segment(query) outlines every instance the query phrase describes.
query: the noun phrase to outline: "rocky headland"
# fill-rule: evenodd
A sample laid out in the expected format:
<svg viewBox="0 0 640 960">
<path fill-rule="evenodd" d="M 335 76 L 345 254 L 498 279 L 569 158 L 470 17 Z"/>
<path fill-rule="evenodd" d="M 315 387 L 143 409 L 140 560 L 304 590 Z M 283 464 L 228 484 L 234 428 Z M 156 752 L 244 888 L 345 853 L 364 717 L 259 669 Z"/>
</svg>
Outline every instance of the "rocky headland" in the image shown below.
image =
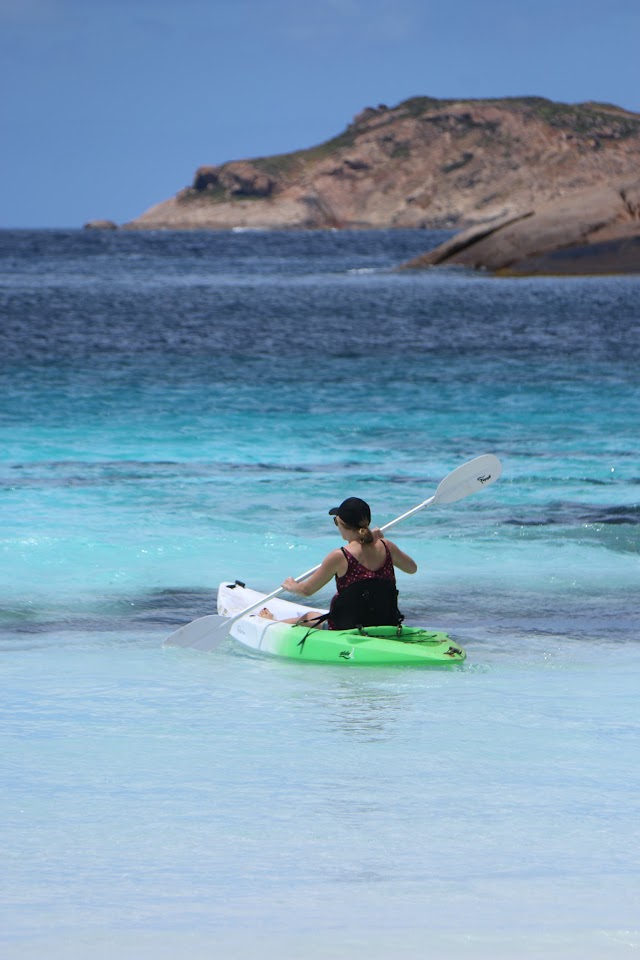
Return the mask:
<svg viewBox="0 0 640 960">
<path fill-rule="evenodd" d="M 384 105 L 363 110 L 341 135 L 312 148 L 286 154 L 199 167 L 191 185 L 124 226 L 130 229 L 279 229 L 437 228 L 479 231 L 464 238 L 464 248 L 440 248 L 435 258 L 412 262 L 412 267 L 454 262 L 500 270 L 515 268 L 516 263 L 549 252 L 541 236 L 550 229 L 553 251 L 583 241 L 593 248 L 594 244 L 622 240 L 629 246 L 640 229 L 635 198 L 640 168 L 640 115 L 609 104 L 589 103 L 570 105 L 533 97 L 486 100 L 440 100 L 418 96 L 391 108 Z M 521 238 L 535 229 L 537 239 L 512 258 L 485 255 L 480 240 L 508 245 L 516 235 Z M 588 225 L 557 233 L 558 222 L 576 201 Z M 606 234 L 624 223 L 624 237 Z"/>
</svg>

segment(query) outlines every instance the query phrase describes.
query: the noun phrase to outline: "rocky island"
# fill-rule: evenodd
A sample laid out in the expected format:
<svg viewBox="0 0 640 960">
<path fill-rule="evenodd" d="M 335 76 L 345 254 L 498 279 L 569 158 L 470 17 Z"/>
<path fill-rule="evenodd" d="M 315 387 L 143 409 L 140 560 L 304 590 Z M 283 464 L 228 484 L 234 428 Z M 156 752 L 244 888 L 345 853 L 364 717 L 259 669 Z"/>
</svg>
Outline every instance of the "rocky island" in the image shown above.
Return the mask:
<svg viewBox="0 0 640 960">
<path fill-rule="evenodd" d="M 551 239 L 554 250 L 574 245 L 625 241 L 630 262 L 635 262 L 634 238 L 640 234 L 637 194 L 640 165 L 640 115 L 609 104 L 593 103 L 570 105 L 535 97 L 474 100 L 441 100 L 416 96 L 392 108 L 382 105 L 361 111 L 343 133 L 318 146 L 282 155 L 235 161 L 197 169 L 192 185 L 125 225 L 129 229 L 274 229 L 443 228 L 476 231 L 464 237 L 465 258 L 458 244 L 411 266 L 456 263 L 501 270 L 548 252 L 542 235 L 557 218 L 571 212 L 575 228 Z M 516 233 L 522 238 L 535 227 L 537 241 L 511 257 L 484 257 L 477 241 L 491 236 L 504 245 Z M 578 222 L 584 214 L 588 225 L 583 230 Z M 618 223 L 624 223 L 623 236 L 616 233 Z M 535 268 L 544 273 L 545 265 L 539 262 Z"/>
</svg>

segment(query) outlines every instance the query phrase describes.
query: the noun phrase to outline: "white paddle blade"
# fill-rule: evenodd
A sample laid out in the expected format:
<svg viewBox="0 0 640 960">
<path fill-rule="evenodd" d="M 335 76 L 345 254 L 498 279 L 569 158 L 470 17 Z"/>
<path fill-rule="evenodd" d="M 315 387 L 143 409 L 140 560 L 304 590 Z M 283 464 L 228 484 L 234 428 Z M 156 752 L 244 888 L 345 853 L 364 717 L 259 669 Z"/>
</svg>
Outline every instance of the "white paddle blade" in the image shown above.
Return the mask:
<svg viewBox="0 0 640 960">
<path fill-rule="evenodd" d="M 168 646 L 197 649 L 203 651 L 210 651 L 215 649 L 229 634 L 227 626 L 230 622 L 229 618 L 218 615 L 208 615 L 186 624 L 173 633 L 164 641 L 163 646 Z"/>
<path fill-rule="evenodd" d="M 442 480 L 433 497 L 433 503 L 452 503 L 483 489 L 496 481 L 502 473 L 502 465 L 499 459 L 490 453 L 474 459 L 460 466 Z"/>
</svg>

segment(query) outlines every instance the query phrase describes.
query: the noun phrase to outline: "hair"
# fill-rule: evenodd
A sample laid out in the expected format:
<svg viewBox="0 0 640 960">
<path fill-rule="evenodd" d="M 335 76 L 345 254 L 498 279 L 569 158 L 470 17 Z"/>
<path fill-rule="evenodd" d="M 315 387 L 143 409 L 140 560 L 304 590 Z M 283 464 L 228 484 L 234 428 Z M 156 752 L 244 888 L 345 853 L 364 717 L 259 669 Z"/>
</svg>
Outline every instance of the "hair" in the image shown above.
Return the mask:
<svg viewBox="0 0 640 960">
<path fill-rule="evenodd" d="M 366 526 L 362 526 L 358 528 L 359 538 L 361 544 L 369 544 L 373 542 L 374 538 L 372 533 L 368 525 Z"/>
<path fill-rule="evenodd" d="M 358 525 L 352 525 L 348 523 L 341 517 L 340 518 L 345 527 L 351 530 L 357 531 L 359 536 L 359 542 L 362 544 L 369 544 L 373 542 L 374 538 L 369 526 L 371 521 L 365 517 L 361 517 Z"/>
</svg>

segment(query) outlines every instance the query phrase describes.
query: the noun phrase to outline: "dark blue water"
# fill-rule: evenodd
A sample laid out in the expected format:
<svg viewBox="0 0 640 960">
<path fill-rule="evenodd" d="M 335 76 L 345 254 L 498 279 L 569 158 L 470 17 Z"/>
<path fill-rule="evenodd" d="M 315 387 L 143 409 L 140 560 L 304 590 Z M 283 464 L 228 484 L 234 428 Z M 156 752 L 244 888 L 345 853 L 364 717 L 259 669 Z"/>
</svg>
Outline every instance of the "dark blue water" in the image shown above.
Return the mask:
<svg viewBox="0 0 640 960">
<path fill-rule="evenodd" d="M 138 371 L 156 363 L 165 371 L 189 357 L 198 370 L 212 371 L 216 359 L 270 359 L 280 364 L 295 361 L 432 358 L 447 362 L 464 357 L 505 364 L 523 362 L 533 366 L 561 361 L 580 363 L 608 361 L 632 365 L 638 358 L 637 277 L 507 280 L 449 270 L 414 273 L 394 269 L 447 234 L 424 231 L 378 232 L 137 234 L 131 233 L 0 232 L 3 291 L 2 363 L 76 364 L 107 361 Z"/>
</svg>

